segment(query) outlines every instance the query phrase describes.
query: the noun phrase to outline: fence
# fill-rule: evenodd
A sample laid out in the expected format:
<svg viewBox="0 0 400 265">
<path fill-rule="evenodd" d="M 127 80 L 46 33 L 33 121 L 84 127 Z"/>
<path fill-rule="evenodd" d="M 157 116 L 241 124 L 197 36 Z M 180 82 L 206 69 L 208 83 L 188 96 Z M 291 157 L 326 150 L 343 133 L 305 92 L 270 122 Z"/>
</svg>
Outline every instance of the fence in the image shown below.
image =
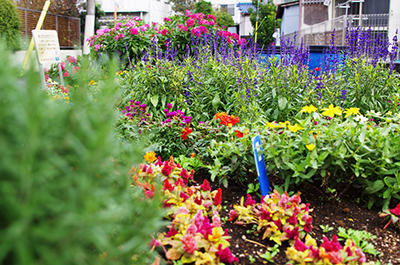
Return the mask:
<svg viewBox="0 0 400 265">
<path fill-rule="evenodd" d="M 289 34 L 283 35 L 282 38 L 294 40 L 295 35 L 296 37 L 296 45 L 303 40 L 303 43 L 309 46 L 314 45 L 330 45 L 332 32 L 335 30 L 335 41 L 334 45 L 341 46 L 346 46 L 346 37 L 345 39 L 347 24 L 349 29 L 354 29 L 359 27 L 366 30 L 370 30 L 372 36 L 375 37 L 381 34 L 388 37 L 389 20 L 389 14 L 366 14 L 361 16 L 357 15 L 350 15 L 337 17 L 337 18 L 307 27 L 297 32 Z M 399 29 L 400 15 L 395 16 L 391 16 L 390 19 L 395 22 L 394 25 Z"/>
<path fill-rule="evenodd" d="M 80 48 L 81 44 L 80 19 L 78 18 L 48 13 L 47 14 L 42 27 L 43 30 L 57 30 L 60 46 L 60 48 Z M 36 27 L 36 25 L 41 13 L 41 11 L 34 10 L 20 7 L 16 7 L 23 24 L 21 35 L 23 41 L 25 46 L 27 47 L 32 36 L 32 32 Z"/>
</svg>

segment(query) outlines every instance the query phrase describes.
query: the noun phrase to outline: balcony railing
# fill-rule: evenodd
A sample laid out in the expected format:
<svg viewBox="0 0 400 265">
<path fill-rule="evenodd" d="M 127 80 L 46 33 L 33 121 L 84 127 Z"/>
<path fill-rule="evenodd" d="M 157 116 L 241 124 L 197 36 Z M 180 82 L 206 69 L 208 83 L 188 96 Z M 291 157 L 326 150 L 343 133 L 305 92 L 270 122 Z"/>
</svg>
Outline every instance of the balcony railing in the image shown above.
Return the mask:
<svg viewBox="0 0 400 265">
<path fill-rule="evenodd" d="M 385 36 L 388 36 L 389 18 L 389 14 L 366 14 L 361 16 L 361 20 L 359 15 L 351 15 L 338 17 L 327 21 L 304 28 L 298 32 L 285 35 L 281 38 L 295 40 L 298 45 L 303 39 L 303 43 L 310 46 L 313 45 L 330 45 L 333 30 L 335 30 L 335 45 L 340 46 L 346 46 L 346 34 L 347 24 L 349 29 L 355 29 L 359 27 L 365 30 L 370 30 L 371 35 L 375 37 L 381 34 Z M 390 18 L 394 23 L 390 24 L 396 26 L 396 28 L 400 28 L 400 15 L 391 15 Z M 297 38 L 294 38 L 295 34 Z"/>
</svg>

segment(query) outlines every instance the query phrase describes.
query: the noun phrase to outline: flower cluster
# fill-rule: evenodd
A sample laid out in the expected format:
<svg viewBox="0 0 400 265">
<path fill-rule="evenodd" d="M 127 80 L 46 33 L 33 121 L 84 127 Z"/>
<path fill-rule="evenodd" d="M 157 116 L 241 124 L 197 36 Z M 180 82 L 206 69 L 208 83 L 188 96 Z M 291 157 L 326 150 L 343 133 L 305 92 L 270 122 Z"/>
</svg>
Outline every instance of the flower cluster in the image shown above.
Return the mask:
<svg viewBox="0 0 400 265">
<path fill-rule="evenodd" d="M 314 239 L 308 234 L 305 239 L 305 243 L 300 240 L 296 236 L 293 246 L 286 249 L 286 255 L 289 261 L 288 264 L 363 264 L 367 264 L 365 253 L 358 247 L 355 244 L 350 238 L 346 240 L 344 247 L 338 242 L 338 238 L 335 234 L 330 242 L 327 237 L 323 237 L 323 243 L 318 247 L 315 239 Z"/>
<path fill-rule="evenodd" d="M 64 79 L 65 77 L 71 84 L 71 80 L 73 82 L 74 78 L 72 74 L 74 74 L 80 71 L 81 61 L 81 57 L 76 58 L 72 56 L 67 56 L 65 61 L 60 62 L 62 73 L 61 73 Z M 59 82 L 59 73 L 58 64 L 52 64 L 49 69 L 44 69 L 45 76 L 45 80 L 49 83 L 53 80 Z"/>
<path fill-rule="evenodd" d="M 215 118 L 216 120 L 220 120 L 220 124 L 230 127 L 231 127 L 240 122 L 240 118 L 233 115 L 227 115 L 227 113 L 221 112 L 223 113 L 219 113 L 215 114 Z"/>
<path fill-rule="evenodd" d="M 172 111 L 172 105 L 170 102 L 168 105 L 167 103 L 167 108 L 163 110 L 167 118 L 163 122 L 162 124 L 171 123 L 172 120 L 176 120 L 180 126 L 190 125 L 192 118 L 191 116 L 185 116 L 184 112 L 180 110 Z"/>
<path fill-rule="evenodd" d="M 141 102 L 139 101 L 130 100 L 130 103 L 127 107 L 126 105 L 124 110 L 122 110 L 122 114 L 126 116 L 127 118 L 131 120 L 138 121 L 139 125 L 145 122 L 148 122 L 151 118 L 151 114 L 147 112 L 147 105 L 145 104 L 141 104 Z"/>
<path fill-rule="evenodd" d="M 229 214 L 229 220 L 233 221 L 237 224 L 257 224 L 257 231 L 263 231 L 263 239 L 267 238 L 275 242 L 280 245 L 282 241 L 298 238 L 302 238 L 312 230 L 312 218 L 310 215 L 313 209 L 309 209 L 309 204 L 301 203 L 300 193 L 291 197 L 290 198 L 286 192 L 281 195 L 274 189 L 274 192 L 268 196 L 262 198 L 261 203 L 257 203 L 248 194 L 246 201 L 242 198 L 240 205 L 234 205 L 234 210 L 231 210 Z"/>
<path fill-rule="evenodd" d="M 147 165 L 140 165 L 138 169 L 132 171 L 136 174 L 132 177 L 136 185 L 142 187 L 146 196 L 151 198 L 155 193 L 154 186 L 151 182 L 156 178 L 160 178 L 163 183 L 162 191 L 166 199 L 163 201 L 163 207 L 167 209 L 167 213 L 166 217 L 172 219 L 172 223 L 168 226 L 169 230 L 167 234 L 160 234 L 157 240 L 150 242 L 154 246 L 161 246 L 165 252 L 165 257 L 170 260 L 176 261 L 180 260 L 182 263 L 209 264 L 231 263 L 239 261 L 233 255 L 229 249 L 229 235 L 225 232 L 221 226 L 221 220 L 219 214 L 221 207 L 222 197 L 222 193 L 221 189 L 212 191 L 208 181 L 204 180 L 203 184 L 199 185 L 189 185 L 193 180 L 193 170 L 189 173 L 171 158 L 169 160 L 162 162 L 160 156 L 156 163 Z"/>
</svg>

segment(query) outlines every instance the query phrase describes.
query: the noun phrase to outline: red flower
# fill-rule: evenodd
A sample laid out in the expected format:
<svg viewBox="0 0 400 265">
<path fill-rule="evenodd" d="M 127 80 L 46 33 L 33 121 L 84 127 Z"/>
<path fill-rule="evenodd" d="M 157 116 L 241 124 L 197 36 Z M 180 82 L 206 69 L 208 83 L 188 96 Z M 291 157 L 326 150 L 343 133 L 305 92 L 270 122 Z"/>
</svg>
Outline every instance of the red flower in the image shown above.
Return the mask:
<svg viewBox="0 0 400 265">
<path fill-rule="evenodd" d="M 395 207 L 397 208 L 391 209 L 389 211 L 390 213 L 396 215 L 398 217 L 400 217 L 400 203 Z"/>
<path fill-rule="evenodd" d="M 321 68 L 317 67 L 315 67 L 314 70 L 317 71 L 321 71 Z"/>
<path fill-rule="evenodd" d="M 174 188 L 174 186 L 170 184 L 170 183 L 167 178 L 164 183 L 163 188 L 164 191 L 169 190 L 171 192 Z"/>
<path fill-rule="evenodd" d="M 181 137 L 185 140 L 187 140 L 187 136 L 192 132 L 192 129 L 190 127 L 186 127 L 182 130 L 182 133 Z"/>
<path fill-rule="evenodd" d="M 222 192 L 221 188 L 218 188 L 216 196 L 215 196 L 213 204 L 216 206 L 222 203 Z"/>
<path fill-rule="evenodd" d="M 211 188 L 208 181 L 205 179 L 203 183 L 203 184 L 200 185 L 200 188 L 205 191 L 211 191 Z"/>
<path fill-rule="evenodd" d="M 238 130 L 235 130 L 235 135 L 239 138 L 243 138 L 244 134 Z"/>
<path fill-rule="evenodd" d="M 252 199 L 251 195 L 249 194 L 247 194 L 247 198 L 245 202 L 245 206 L 247 207 L 248 206 L 252 206 L 256 204 L 256 201 Z"/>
</svg>

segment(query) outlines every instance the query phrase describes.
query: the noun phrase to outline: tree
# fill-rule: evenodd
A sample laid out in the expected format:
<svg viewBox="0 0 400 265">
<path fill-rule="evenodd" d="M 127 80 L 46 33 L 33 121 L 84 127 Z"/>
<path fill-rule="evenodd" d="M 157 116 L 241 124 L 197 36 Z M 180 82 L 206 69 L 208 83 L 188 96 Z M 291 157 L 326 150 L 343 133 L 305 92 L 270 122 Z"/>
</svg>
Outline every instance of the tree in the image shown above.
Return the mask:
<svg viewBox="0 0 400 265">
<path fill-rule="evenodd" d="M 257 7 L 259 4 L 258 17 L 257 42 L 260 45 L 269 45 L 273 42 L 274 38 L 272 36 L 274 32 L 276 27 L 280 27 L 280 21 L 277 21 L 277 24 L 275 25 L 276 8 L 272 0 L 268 0 L 266 4 L 261 3 L 257 3 L 259 0 L 252 0 L 253 6 Z M 250 16 L 250 20 L 254 29 L 256 30 L 257 10 L 249 9 Z M 254 38 L 256 32 L 253 32 L 253 38 Z"/>
<path fill-rule="evenodd" d="M 52 0 L 50 5 L 49 10 L 50 13 L 62 15 L 76 17 L 80 14 L 79 13 L 77 6 L 77 0 Z M 18 0 L 20 1 L 15 1 L 17 6 L 31 9 L 41 11 L 46 1 L 47 0 Z"/>
<path fill-rule="evenodd" d="M 195 9 L 195 5 L 197 1 L 198 0 L 169 0 L 169 2 L 167 3 L 171 4 L 172 2 L 172 10 L 179 14 L 184 14 L 186 9 L 187 10 L 194 11 Z"/>
<path fill-rule="evenodd" d="M 213 14 L 214 12 L 211 2 L 209 2 L 202 0 L 202 1 L 195 3 L 195 13 L 203 13 L 205 15 Z"/>
<path fill-rule="evenodd" d="M 224 28 L 224 27 L 226 28 L 235 24 L 233 19 L 231 15 L 224 11 L 217 11 L 215 12 L 216 22 L 217 24 Z"/>
</svg>

